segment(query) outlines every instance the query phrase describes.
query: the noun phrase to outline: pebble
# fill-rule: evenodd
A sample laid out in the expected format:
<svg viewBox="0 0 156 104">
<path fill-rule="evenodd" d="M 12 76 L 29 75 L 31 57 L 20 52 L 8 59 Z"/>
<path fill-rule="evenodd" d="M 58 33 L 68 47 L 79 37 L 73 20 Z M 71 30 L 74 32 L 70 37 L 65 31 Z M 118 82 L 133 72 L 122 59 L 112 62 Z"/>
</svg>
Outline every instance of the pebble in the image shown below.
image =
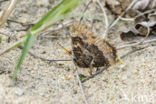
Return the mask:
<svg viewBox="0 0 156 104">
<path fill-rule="evenodd" d="M 15 94 L 19 96 L 22 96 L 24 94 L 24 90 L 23 90 L 19 88 L 18 88 L 16 89 L 15 90 Z"/>
</svg>

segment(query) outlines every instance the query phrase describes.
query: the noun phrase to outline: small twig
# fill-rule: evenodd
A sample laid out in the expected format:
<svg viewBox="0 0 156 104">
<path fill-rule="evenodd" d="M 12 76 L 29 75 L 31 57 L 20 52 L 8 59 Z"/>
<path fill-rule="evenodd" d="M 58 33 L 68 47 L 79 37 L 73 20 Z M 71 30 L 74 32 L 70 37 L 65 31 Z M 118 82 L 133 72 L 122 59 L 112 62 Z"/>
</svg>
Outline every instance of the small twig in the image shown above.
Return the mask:
<svg viewBox="0 0 156 104">
<path fill-rule="evenodd" d="M 82 86 L 82 82 L 81 81 L 76 67 L 74 63 L 74 69 L 76 76 L 77 79 L 80 87 L 83 98 L 83 99 L 85 103 L 86 104 L 88 104 L 87 99 Z"/>
<path fill-rule="evenodd" d="M 0 2 L 5 2 L 10 0 L 0 0 Z"/>
<path fill-rule="evenodd" d="M 4 11 L 3 10 L 0 16 L 0 27 L 5 23 L 11 13 L 14 9 L 17 3 L 17 0 L 10 0 L 9 4 L 8 5 Z"/>
<path fill-rule="evenodd" d="M 29 51 L 28 53 L 35 58 L 38 58 L 44 61 L 54 62 L 55 61 L 72 61 L 72 59 L 50 59 L 44 58 L 33 53 L 34 52 Z M 20 49 L 23 49 L 23 47 L 21 46 L 17 47 Z"/>
<path fill-rule="evenodd" d="M 93 74 L 82 80 L 80 81 L 83 83 L 88 80 L 95 77 L 97 75 L 101 73 L 109 67 L 105 67 L 103 68 L 95 73 L 96 74 Z"/>
<path fill-rule="evenodd" d="M 109 25 L 108 18 L 108 17 L 105 10 L 101 4 L 99 0 L 97 0 L 97 2 L 99 5 L 103 13 L 105 20 L 105 31 L 103 35 L 101 36 L 104 38 L 105 38 L 108 32 Z"/>
<path fill-rule="evenodd" d="M 21 29 L 19 29 L 13 30 L 18 32 L 21 31 L 26 31 L 30 29 L 34 24 L 32 23 L 25 23 L 18 21 L 10 19 L 8 19 L 7 21 L 8 25 L 11 21 L 12 22 L 22 25 L 24 27 L 25 25 L 25 28 Z"/>
<path fill-rule="evenodd" d="M 133 0 L 129 6 L 128 6 L 124 12 L 122 12 L 120 16 L 114 21 L 112 21 L 114 22 L 110 24 L 109 29 L 110 30 L 116 23 L 117 25 L 117 23 L 123 15 L 125 15 L 126 12 L 131 8 L 132 8 L 132 6 L 139 0 Z"/>
<path fill-rule="evenodd" d="M 125 21 L 134 21 L 136 19 L 134 18 L 124 18 L 120 17 L 120 20 Z"/>
<path fill-rule="evenodd" d="M 79 21 L 81 22 L 83 20 L 83 16 L 84 14 L 87 10 L 89 6 L 92 2 L 94 0 L 90 0 L 86 7 L 85 8 L 83 12 L 83 14 L 80 19 Z"/>
<path fill-rule="evenodd" d="M 31 23 L 25 23 L 18 21 L 10 19 L 6 20 L 9 22 L 12 22 L 20 24 L 23 26 L 33 26 L 35 24 Z"/>
<path fill-rule="evenodd" d="M 4 32 L 4 33 L 0 31 L 0 34 L 6 36 L 10 36 L 10 35 Z"/>
<path fill-rule="evenodd" d="M 44 61 L 54 62 L 55 61 L 72 61 L 72 59 L 50 59 L 44 58 L 40 56 L 34 54 L 33 52 L 29 51 L 29 54 L 33 56 L 34 58 L 38 58 Z"/>
<path fill-rule="evenodd" d="M 140 43 L 144 42 L 148 37 L 150 33 L 150 30 L 149 23 L 147 23 L 147 33 L 144 39 L 140 41 Z"/>
<path fill-rule="evenodd" d="M 6 70 L 0 69 L 0 75 L 3 74 L 10 74 L 12 72 L 10 70 Z"/>
<path fill-rule="evenodd" d="M 92 33 L 94 30 L 94 20 L 92 18 L 91 25 L 91 29 L 90 29 Z"/>
<path fill-rule="evenodd" d="M 65 22 L 57 26 L 59 27 L 55 28 L 53 28 L 49 31 L 57 31 L 63 28 L 63 26 L 67 26 L 66 27 L 70 26 L 73 20 L 68 20 L 70 21 L 65 21 Z"/>
<path fill-rule="evenodd" d="M 58 25 L 58 27 L 54 28 L 52 28 L 48 30 L 43 33 L 40 34 L 39 37 L 48 38 L 48 39 L 51 38 L 66 38 L 69 36 L 55 36 L 48 34 L 54 32 L 58 33 L 56 32 L 63 28 L 65 29 L 70 26 L 73 20 L 68 20 L 70 21 L 66 21 Z"/>
<path fill-rule="evenodd" d="M 126 45 L 121 46 L 116 48 L 118 50 L 125 48 L 131 47 L 134 46 L 148 43 L 155 42 L 156 42 L 156 39 L 151 39 L 153 40 L 148 40 L 140 42 L 138 42 Z"/>
<path fill-rule="evenodd" d="M 48 39 L 59 38 L 69 38 L 66 36 L 55 36 L 43 35 L 39 35 L 39 37 L 48 38 Z"/>
<path fill-rule="evenodd" d="M 66 38 L 68 37 L 62 36 L 49 36 L 49 33 L 51 33 L 55 31 L 55 32 L 58 31 L 63 28 L 67 27 L 69 27 L 71 24 L 73 20 L 68 20 L 70 21 L 66 21 L 59 25 L 57 26 L 59 27 L 53 28 L 52 28 L 46 31 L 41 35 L 40 34 L 41 37 L 50 38 Z M 65 26 L 66 27 L 64 27 L 64 26 Z"/>
<path fill-rule="evenodd" d="M 120 57 L 121 59 L 122 57 L 122 59 L 131 54 L 137 51 L 139 51 L 146 48 L 147 47 L 142 47 L 144 48 L 135 49 L 128 52 Z"/>
<path fill-rule="evenodd" d="M 155 9 L 152 9 L 148 10 L 142 13 L 142 12 L 136 16 L 134 17 L 136 18 L 141 16 L 155 11 Z"/>
</svg>

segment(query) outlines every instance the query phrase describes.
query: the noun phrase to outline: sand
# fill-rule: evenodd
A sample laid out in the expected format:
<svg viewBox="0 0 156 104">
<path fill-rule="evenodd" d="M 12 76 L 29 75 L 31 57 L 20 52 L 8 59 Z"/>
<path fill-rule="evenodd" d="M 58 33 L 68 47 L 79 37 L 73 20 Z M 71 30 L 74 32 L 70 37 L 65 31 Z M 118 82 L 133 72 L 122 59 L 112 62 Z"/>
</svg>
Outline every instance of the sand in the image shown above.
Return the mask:
<svg viewBox="0 0 156 104">
<path fill-rule="evenodd" d="M 0 57 L 0 104 L 63 104 L 84 104 L 82 96 L 75 74 L 73 70 L 74 66 L 72 61 L 53 62 L 49 62 L 36 58 L 29 54 L 27 56 L 18 75 L 16 85 L 12 86 L 11 81 L 9 77 L 15 68 L 18 59 L 21 53 L 21 49 L 17 48 Z M 127 65 L 125 66 L 119 63 L 110 67 L 102 73 L 84 83 L 83 84 L 84 90 L 88 100 L 89 104 L 155 104 L 156 86 L 156 49 L 155 45 L 147 44 L 140 47 L 147 47 L 143 49 L 130 54 L 123 59 Z M 63 51 L 57 43 L 59 43 L 70 50 L 71 48 L 70 38 L 46 38 L 46 36 L 64 36 L 68 33 L 66 29 L 61 29 L 56 33 L 52 32 L 48 32 L 47 34 L 42 33 L 37 39 L 34 44 L 34 45 L 30 51 L 36 55 L 42 57 L 49 59 L 70 59 L 71 57 Z M 49 9 L 60 1 L 54 0 L 19 0 L 17 6 L 9 18 L 9 19 L 19 21 L 26 24 L 32 23 L 36 23 Z M 25 31 L 18 31 L 27 28 L 17 23 L 10 22 L 5 24 L 3 28 L 0 29 L 0 35 L 4 39 L 0 45 L 0 52 L 22 38 L 21 37 L 27 32 Z M 110 42 L 116 46 L 127 44 L 121 40 L 119 36 L 122 30 L 123 30 L 129 26 L 128 23 L 121 22 L 116 25 L 110 32 L 109 37 Z M 95 26 L 96 35 L 101 35 L 104 31 L 104 23 L 98 22 Z M 87 13 L 92 15 L 96 12 L 97 14 L 102 15 L 101 9 L 95 9 L 96 4 L 88 9 Z M 121 56 L 132 50 L 132 48 L 126 48 L 118 51 L 118 55 Z M 78 68 L 79 73 L 83 74 L 88 75 L 87 69 Z M 74 13 L 82 13 L 82 9 L 83 5 L 82 5 L 72 12 Z M 111 17 L 111 15 L 108 11 L 108 16 Z M 7 41 L 10 36 L 10 42 Z M 4 2 L 2 6 L 6 4 Z"/>
</svg>

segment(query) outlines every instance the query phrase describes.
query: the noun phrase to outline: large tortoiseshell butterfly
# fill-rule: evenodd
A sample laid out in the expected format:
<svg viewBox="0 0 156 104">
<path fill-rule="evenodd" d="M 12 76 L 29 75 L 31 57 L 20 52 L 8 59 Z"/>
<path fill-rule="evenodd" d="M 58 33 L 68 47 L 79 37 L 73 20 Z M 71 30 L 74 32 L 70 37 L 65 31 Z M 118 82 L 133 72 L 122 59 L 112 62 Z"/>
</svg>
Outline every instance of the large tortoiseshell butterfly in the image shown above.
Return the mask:
<svg viewBox="0 0 156 104">
<path fill-rule="evenodd" d="M 101 39 L 96 36 L 91 32 L 90 31 L 90 27 L 85 24 L 81 22 L 75 21 L 74 21 L 70 29 L 70 33 L 72 42 L 72 46 L 73 60 L 76 65 L 82 68 L 87 68 L 98 67 L 109 66 L 115 63 L 116 57 L 117 57 L 116 53 L 116 49 L 105 40 Z"/>
</svg>

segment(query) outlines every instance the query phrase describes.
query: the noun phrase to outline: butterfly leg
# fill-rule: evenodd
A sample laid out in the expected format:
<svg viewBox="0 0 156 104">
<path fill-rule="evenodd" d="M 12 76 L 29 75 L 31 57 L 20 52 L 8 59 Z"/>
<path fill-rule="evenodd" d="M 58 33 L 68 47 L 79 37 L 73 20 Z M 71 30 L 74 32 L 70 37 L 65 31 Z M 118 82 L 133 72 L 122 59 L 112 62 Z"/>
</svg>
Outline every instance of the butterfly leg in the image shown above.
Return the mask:
<svg viewBox="0 0 156 104">
<path fill-rule="evenodd" d="M 93 60 L 92 60 L 89 66 L 89 70 L 88 71 L 91 76 L 92 74 L 93 66 L 92 66 L 93 64 Z"/>
<path fill-rule="evenodd" d="M 96 72 L 100 70 L 99 67 L 97 67 Z"/>
<path fill-rule="evenodd" d="M 126 63 L 120 58 L 122 57 L 117 56 L 117 62 L 118 60 L 121 64 L 126 65 Z"/>
<path fill-rule="evenodd" d="M 92 71 L 93 67 L 91 65 L 88 69 L 89 74 L 92 75 Z"/>
</svg>

